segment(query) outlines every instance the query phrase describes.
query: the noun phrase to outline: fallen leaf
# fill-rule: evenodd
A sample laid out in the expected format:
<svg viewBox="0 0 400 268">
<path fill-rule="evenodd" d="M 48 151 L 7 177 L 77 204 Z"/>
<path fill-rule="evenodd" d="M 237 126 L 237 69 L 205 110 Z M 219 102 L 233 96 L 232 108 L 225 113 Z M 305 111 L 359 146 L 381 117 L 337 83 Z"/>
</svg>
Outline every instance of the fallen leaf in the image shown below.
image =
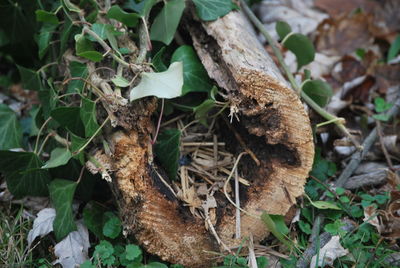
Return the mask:
<svg viewBox="0 0 400 268">
<path fill-rule="evenodd" d="M 88 259 L 88 250 L 90 246 L 88 230 L 81 221 L 76 222 L 77 226 L 77 230 L 70 233 L 61 241 L 55 245 L 54 250 L 55 255 L 59 258 L 52 264 L 61 264 L 63 268 L 74 268 L 78 266 Z"/>
<path fill-rule="evenodd" d="M 274 39 L 278 40 L 278 35 L 275 30 L 276 21 L 283 21 L 289 24 L 293 32 L 306 35 L 315 31 L 320 22 L 328 17 L 326 14 L 318 10 L 313 7 L 312 1 L 300 0 L 278 0 L 274 1 L 263 1 L 258 8 L 258 14 L 266 29 L 271 34 Z"/>
<path fill-rule="evenodd" d="M 326 21 L 318 26 L 318 33 L 316 41 L 316 47 L 319 52 L 329 56 L 342 56 L 354 52 L 356 49 L 369 47 L 372 43 L 372 36 L 368 30 L 368 22 L 370 18 L 366 13 L 357 13 L 336 20 L 332 19 Z"/>
<path fill-rule="evenodd" d="M 142 98 L 148 96 L 155 96 L 159 98 L 166 98 L 168 99 L 178 97 L 182 94 L 183 78 L 183 66 L 182 62 L 173 62 L 169 67 L 167 71 L 158 73 L 152 73 L 146 72 L 142 73 L 142 79 L 139 85 L 131 89 L 130 96 L 130 101 Z"/>
<path fill-rule="evenodd" d="M 348 250 L 343 248 L 339 242 L 340 238 L 339 236 L 333 236 L 329 242 L 321 249 L 320 248 L 318 259 L 318 267 L 325 267 L 326 265 L 333 266 L 333 262 L 338 258 L 346 255 L 350 252 Z M 317 255 L 313 255 L 310 265 L 310 268 L 312 268 L 316 267 L 317 263 Z"/>
<path fill-rule="evenodd" d="M 314 3 L 315 6 L 320 9 L 328 13 L 332 18 L 336 18 L 348 13 L 352 12 L 358 8 L 364 9 L 362 10 L 364 11 L 371 12 L 376 6 L 376 5 L 373 1 L 365 0 L 334 0 L 336 1 L 328 0 L 316 0 Z"/>
<path fill-rule="evenodd" d="M 55 218 L 56 214 L 55 209 L 53 208 L 46 208 L 41 210 L 38 214 L 36 219 L 34 220 L 32 229 L 29 231 L 27 239 L 28 241 L 28 247 L 30 247 L 32 243 L 38 236 L 42 237 L 53 231 L 53 222 Z"/>
</svg>

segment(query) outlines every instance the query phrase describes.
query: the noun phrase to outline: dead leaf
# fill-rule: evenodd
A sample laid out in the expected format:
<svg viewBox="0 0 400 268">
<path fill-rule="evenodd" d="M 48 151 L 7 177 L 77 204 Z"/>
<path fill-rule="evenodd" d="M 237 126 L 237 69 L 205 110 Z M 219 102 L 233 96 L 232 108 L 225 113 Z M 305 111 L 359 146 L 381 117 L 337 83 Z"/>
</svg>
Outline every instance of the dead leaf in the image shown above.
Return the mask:
<svg viewBox="0 0 400 268">
<path fill-rule="evenodd" d="M 316 0 L 314 3 L 316 7 L 328 13 L 332 18 L 336 18 L 354 11 L 355 10 L 359 8 L 369 13 L 373 10 L 376 5 L 373 1 L 367 0 L 334 0 L 336 1 L 328 0 Z"/>
<path fill-rule="evenodd" d="M 329 242 L 319 251 L 318 266 L 319 267 L 325 267 L 325 265 L 329 265 L 332 266 L 334 261 L 335 260 L 340 257 L 347 255 L 349 252 L 348 250 L 343 248 L 339 242 L 340 238 L 339 236 L 333 236 Z M 312 257 L 312 259 L 310 264 L 310 268 L 312 268 L 316 267 L 317 254 Z"/>
<path fill-rule="evenodd" d="M 368 48 L 372 43 L 372 36 L 368 30 L 368 22 L 370 18 L 366 13 L 358 13 L 357 14 L 349 15 L 336 20 L 334 19 L 327 20 L 318 27 L 318 33 L 316 41 L 316 47 L 319 52 L 329 56 L 343 56 L 351 53 L 360 48 Z"/>
<path fill-rule="evenodd" d="M 63 268 L 74 268 L 78 266 L 88 259 L 88 250 L 90 246 L 88 230 L 84 225 L 82 221 L 77 221 L 77 231 L 72 232 L 61 241 L 55 245 L 54 250 L 55 255 L 59 258 L 52 264 L 61 264 Z"/>
<path fill-rule="evenodd" d="M 314 8 L 312 1 L 302 0 L 278 0 L 274 1 L 263 1 L 258 8 L 258 14 L 261 20 L 264 24 L 268 32 L 272 35 L 274 39 L 278 39 L 278 36 L 275 30 L 275 25 L 277 21 L 286 21 L 291 27 L 293 32 L 301 33 L 306 35 L 315 31 L 320 22 L 328 17 L 326 14 Z"/>
<path fill-rule="evenodd" d="M 53 222 L 55 218 L 56 214 L 55 209 L 53 208 L 46 208 L 42 210 L 37 214 L 37 218 L 34 220 L 32 229 L 29 231 L 27 239 L 28 241 L 28 247 L 30 247 L 32 243 L 38 236 L 42 237 L 53 231 Z"/>
<path fill-rule="evenodd" d="M 371 205 L 372 206 L 366 206 L 368 207 L 364 208 L 364 217 L 363 221 L 366 222 L 367 222 L 375 227 L 379 233 L 381 233 L 382 227 L 379 221 L 376 207 Z"/>
</svg>

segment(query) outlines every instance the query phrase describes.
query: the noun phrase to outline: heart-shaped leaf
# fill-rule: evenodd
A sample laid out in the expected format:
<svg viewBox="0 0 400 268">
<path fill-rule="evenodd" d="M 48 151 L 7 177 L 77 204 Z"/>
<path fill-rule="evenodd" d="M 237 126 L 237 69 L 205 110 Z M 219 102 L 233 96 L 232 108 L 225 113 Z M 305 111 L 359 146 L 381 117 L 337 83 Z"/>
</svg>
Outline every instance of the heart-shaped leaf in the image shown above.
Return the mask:
<svg viewBox="0 0 400 268">
<path fill-rule="evenodd" d="M 55 13 L 50 12 L 43 10 L 36 10 L 35 12 L 36 16 L 36 20 L 39 21 L 48 23 L 57 25 L 58 23 L 59 25 L 59 21 Z"/>
<path fill-rule="evenodd" d="M 208 21 L 215 20 L 225 15 L 237 7 L 231 0 L 193 0 L 193 1 L 195 5 L 197 14 L 199 18 L 205 21 Z"/>
<path fill-rule="evenodd" d="M 117 75 L 115 77 L 110 80 L 117 86 L 120 87 L 126 87 L 130 85 L 129 81 L 122 77 L 123 76 Z"/>
<path fill-rule="evenodd" d="M 333 94 L 333 90 L 329 84 L 321 80 L 308 80 L 303 83 L 302 88 L 303 91 L 320 106 L 322 107 L 326 106 L 329 102 L 329 101 Z"/>
<path fill-rule="evenodd" d="M 130 27 L 135 27 L 137 24 L 140 17 L 140 15 L 136 13 L 129 13 L 122 10 L 118 5 L 113 5 L 109 10 L 107 14 L 107 17 L 121 22 L 127 26 Z"/>
<path fill-rule="evenodd" d="M 57 241 L 60 241 L 71 232 L 77 230 L 76 223 L 75 225 L 74 218 L 72 208 L 72 203 L 77 183 L 73 181 L 60 179 L 55 179 L 50 183 L 49 187 L 50 197 L 54 207 L 56 210 L 56 216 L 53 223 L 53 228 Z"/>
<path fill-rule="evenodd" d="M 163 42 L 164 44 L 169 45 L 171 42 L 174 36 L 184 9 L 185 7 L 185 0 L 169 0 L 164 6 L 160 13 L 156 17 L 151 27 L 150 34 L 151 39 Z"/>
<path fill-rule="evenodd" d="M 20 148 L 22 139 L 22 132 L 20 124 L 17 117 L 16 113 L 12 110 L 5 104 L 0 104 L 0 149 L 5 150 L 13 148 Z"/>
<path fill-rule="evenodd" d="M 44 166 L 42 166 L 43 169 L 52 168 L 64 165 L 68 163 L 72 156 L 71 152 L 66 148 L 57 148 L 53 149 L 50 155 L 50 159 L 48 160 Z"/>
<path fill-rule="evenodd" d="M 80 117 L 85 128 L 85 136 L 87 137 L 91 137 L 98 130 L 99 126 L 97 122 L 96 115 L 96 103 L 86 98 L 82 98 L 82 106 L 80 110 Z"/>
<path fill-rule="evenodd" d="M 182 92 L 183 80 L 183 66 L 182 62 L 173 62 L 169 67 L 167 71 L 158 73 L 148 73 L 146 72 L 142 73 L 142 79 L 138 86 L 131 89 L 130 96 L 130 101 L 132 101 L 143 97 L 150 96 L 156 96 L 159 98 L 174 98 L 180 96 Z"/>
<path fill-rule="evenodd" d="M 191 46 L 184 45 L 176 49 L 171 58 L 171 62 L 183 61 L 183 69 L 184 83 L 182 91 L 182 95 L 185 95 L 190 92 L 208 92 L 212 89 L 212 84 L 207 72 L 197 56 L 197 54 Z"/>
<path fill-rule="evenodd" d="M 155 146 L 155 153 L 161 164 L 167 173 L 170 179 L 176 179 L 179 161 L 180 152 L 179 151 L 179 147 L 181 134 L 180 130 L 176 129 L 167 129 L 160 133 Z"/>
<path fill-rule="evenodd" d="M 281 40 L 283 40 L 288 34 L 292 32 L 292 30 L 289 24 L 283 21 L 277 21 L 276 24 L 275 28 Z"/>
<path fill-rule="evenodd" d="M 303 66 L 313 61 L 315 56 L 315 49 L 311 41 L 304 35 L 297 33 L 292 33 L 288 35 L 287 35 L 283 41 L 282 42 L 283 45 L 288 49 L 295 54 L 297 61 L 297 68 L 298 70 Z"/>
</svg>

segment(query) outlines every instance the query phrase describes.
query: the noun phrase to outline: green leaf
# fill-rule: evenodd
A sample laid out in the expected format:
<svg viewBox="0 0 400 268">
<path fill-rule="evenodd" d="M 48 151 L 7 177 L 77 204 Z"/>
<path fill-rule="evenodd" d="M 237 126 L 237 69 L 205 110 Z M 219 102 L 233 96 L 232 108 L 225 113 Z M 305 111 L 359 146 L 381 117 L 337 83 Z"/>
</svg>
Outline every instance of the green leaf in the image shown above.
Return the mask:
<svg viewBox="0 0 400 268">
<path fill-rule="evenodd" d="M 178 48 L 172 55 L 171 62 L 183 61 L 183 69 L 184 83 L 182 91 L 183 95 L 184 95 L 190 92 L 208 92 L 211 90 L 212 86 L 211 80 L 209 78 L 207 72 L 197 56 L 193 48 L 190 46 L 185 45 Z"/>
<path fill-rule="evenodd" d="M 129 0 L 125 2 L 124 8 L 132 10 L 140 14 L 141 17 L 147 17 L 150 12 L 151 8 L 157 3 L 157 0 L 145 0 L 138 2 L 135 1 L 137 0 Z"/>
<path fill-rule="evenodd" d="M 56 211 L 56 216 L 53 223 L 53 228 L 57 241 L 60 241 L 71 232 L 77 230 L 76 223 L 75 225 L 74 218 L 72 208 L 72 203 L 77 183 L 73 181 L 60 179 L 55 179 L 50 183 L 49 187 L 50 197 L 53 205 Z"/>
<path fill-rule="evenodd" d="M 308 235 L 312 233 L 311 227 L 309 223 L 303 221 L 299 221 L 298 223 L 300 228 L 303 233 L 308 234 Z"/>
<path fill-rule="evenodd" d="M 375 111 L 379 113 L 384 112 L 390 109 L 394 105 L 391 103 L 387 103 L 383 98 L 379 97 L 378 97 L 374 99 Z"/>
<path fill-rule="evenodd" d="M 90 201 L 85 207 L 83 210 L 83 216 L 84 222 L 88 229 L 93 233 L 100 239 L 104 238 L 103 237 L 103 220 L 104 208 L 93 201 Z"/>
<path fill-rule="evenodd" d="M 396 39 L 395 40 L 391 45 L 388 52 L 387 61 L 388 62 L 395 58 L 398 54 L 400 50 L 400 35 L 397 35 Z"/>
<path fill-rule="evenodd" d="M 321 80 L 309 80 L 302 84 L 302 90 L 312 99 L 320 106 L 322 107 L 326 106 L 329 102 L 329 101 L 333 94 L 333 90 L 329 84 Z"/>
<path fill-rule="evenodd" d="M 42 89 L 42 86 L 39 75 L 38 73 L 30 69 L 28 69 L 22 66 L 17 65 L 21 78 L 24 88 L 30 90 L 34 90 L 38 91 Z"/>
<path fill-rule="evenodd" d="M 96 115 L 96 103 L 86 98 L 81 98 L 82 102 L 82 106 L 80 110 L 80 116 L 85 129 L 85 137 L 91 137 L 98 130 L 99 126 L 97 122 Z"/>
<path fill-rule="evenodd" d="M 267 268 L 269 263 L 268 259 L 264 256 L 261 256 L 256 258 L 257 267 L 260 268 Z"/>
<path fill-rule="evenodd" d="M 103 55 L 99 52 L 95 51 L 87 51 L 77 54 L 77 55 L 84 58 L 88 59 L 94 62 L 99 62 L 103 59 Z"/>
<path fill-rule="evenodd" d="M 44 22 L 57 25 L 58 23 L 59 25 L 59 21 L 55 13 L 50 12 L 43 10 L 36 10 L 35 12 L 36 16 L 36 20 L 42 22 Z"/>
<path fill-rule="evenodd" d="M 0 151 L 0 172 L 2 172 L 6 179 L 8 189 L 13 194 L 15 198 L 21 198 L 28 195 L 37 196 L 44 196 L 48 194 L 47 186 L 50 181 L 50 173 L 46 170 L 40 170 L 40 168 L 43 164 L 41 160 L 37 156 L 37 155 L 31 152 L 22 152 Z"/>
<path fill-rule="evenodd" d="M 67 43 L 69 40 L 70 35 L 73 30 L 74 26 L 76 28 L 69 18 L 65 16 L 64 19 L 65 22 L 64 22 L 61 33 L 60 34 L 60 58 L 62 54 L 63 55 L 66 49 Z"/>
<path fill-rule="evenodd" d="M 51 113 L 52 118 L 58 122 L 62 127 L 64 127 L 75 134 L 79 136 L 84 136 L 84 126 L 81 119 L 80 118 L 80 112 L 81 108 L 77 107 L 59 107 L 54 109 Z"/>
<path fill-rule="evenodd" d="M 280 215 L 274 215 L 270 214 L 270 216 L 275 225 L 277 231 L 281 233 L 282 234 L 287 235 L 289 232 L 289 230 L 286 225 L 284 220 L 284 216 Z"/>
<path fill-rule="evenodd" d="M 67 164 L 70 159 L 71 159 L 72 155 L 70 151 L 66 148 L 54 148 L 51 153 L 50 158 L 42 168 L 43 169 L 53 168 Z"/>
<path fill-rule="evenodd" d="M 96 33 L 102 40 L 105 40 L 107 38 L 106 34 L 107 28 L 111 26 L 112 27 L 111 25 L 107 24 L 94 23 L 91 27 L 92 31 Z M 91 36 L 88 36 L 89 40 L 94 41 L 96 41 L 96 39 Z"/>
<path fill-rule="evenodd" d="M 275 28 L 281 40 L 283 40 L 288 34 L 292 32 L 292 30 L 289 24 L 283 21 L 277 21 L 276 24 Z"/>
<path fill-rule="evenodd" d="M 70 12 L 75 12 L 80 13 L 81 11 L 81 9 L 79 7 L 72 3 L 71 2 L 70 0 L 62 0 L 63 5 L 68 9 L 66 10 L 72 11 Z"/>
<path fill-rule="evenodd" d="M 162 47 L 154 56 L 151 63 L 152 63 L 154 67 L 157 72 L 163 72 L 167 70 L 168 69 L 164 63 L 163 61 L 163 57 L 166 47 Z"/>
<path fill-rule="evenodd" d="M 114 239 L 118 237 L 122 230 L 122 225 L 120 219 L 111 212 L 107 212 L 104 214 L 104 218 L 103 235 L 110 238 Z"/>
<path fill-rule="evenodd" d="M 389 121 L 390 117 L 389 115 L 385 114 L 375 114 L 377 115 L 372 115 L 373 118 L 377 120 L 385 122 Z"/>
<path fill-rule="evenodd" d="M 215 107 L 215 101 L 212 99 L 206 99 L 205 101 L 198 106 L 194 108 L 195 118 L 200 120 L 199 121 L 199 122 L 205 125 L 207 124 L 207 117 L 208 113 L 211 109 Z"/>
<path fill-rule="evenodd" d="M 114 19 L 124 24 L 129 27 L 135 27 L 137 24 L 140 17 L 138 14 L 134 13 L 129 13 L 122 10 L 118 5 L 113 5 L 109 10 L 107 14 L 107 17 L 111 19 Z"/>
<path fill-rule="evenodd" d="M 22 132 L 20 124 L 17 117 L 17 114 L 6 105 L 4 104 L 0 104 L 0 150 L 7 150 L 13 148 L 22 148 L 21 140 L 22 142 Z"/>
<path fill-rule="evenodd" d="M 130 96 L 130 101 L 132 101 L 143 97 L 150 96 L 156 96 L 159 98 L 174 98 L 180 96 L 182 92 L 183 80 L 183 64 L 180 62 L 173 62 L 169 67 L 167 71 L 158 73 L 149 73 L 145 72 L 141 74 L 142 78 L 138 86 L 131 89 Z"/>
<path fill-rule="evenodd" d="M 55 29 L 58 26 L 54 25 L 44 24 L 41 29 L 38 37 L 39 57 L 39 59 L 42 59 L 46 53 L 50 45 L 50 41 Z"/>
<path fill-rule="evenodd" d="M 71 152 L 74 153 L 82 147 L 88 140 L 89 139 L 82 138 L 72 133 L 70 133 L 71 135 Z"/>
<path fill-rule="evenodd" d="M 133 263 L 127 266 L 127 268 L 168 268 L 168 266 L 162 263 L 158 262 L 151 262 L 147 264 Z"/>
<path fill-rule="evenodd" d="M 160 133 L 157 142 L 155 146 L 155 153 L 161 164 L 167 173 L 170 179 L 175 180 L 178 168 L 179 156 L 180 156 L 179 147 L 181 134 L 180 130 L 176 129 L 167 129 Z"/>
<path fill-rule="evenodd" d="M 135 245 L 134 245 L 128 244 L 130 245 L 126 245 L 126 249 L 125 250 L 126 254 L 126 258 L 131 261 L 141 261 L 142 252 L 139 246 Z"/>
<path fill-rule="evenodd" d="M 185 0 L 169 0 L 164 6 L 160 13 L 156 17 L 151 27 L 150 36 L 151 40 L 161 41 L 168 46 L 172 41 L 181 18 L 183 11 L 185 7 Z"/>
<path fill-rule="evenodd" d="M 81 62 L 71 61 L 69 67 L 70 73 L 72 78 L 76 78 L 80 77 L 81 78 L 86 79 L 88 72 L 86 64 L 80 63 Z M 74 92 L 82 93 L 85 83 L 84 81 L 80 80 L 70 80 L 68 84 L 68 88 L 67 93 L 76 93 Z"/>
<path fill-rule="evenodd" d="M 315 56 L 315 49 L 311 41 L 304 35 L 297 33 L 292 33 L 288 35 L 287 35 L 283 41 L 282 42 L 283 45 L 293 53 L 295 54 L 297 61 L 297 68 L 298 70 L 303 66 L 313 61 Z"/>
<path fill-rule="evenodd" d="M 121 76 L 120 75 L 116 75 L 115 77 L 110 80 L 117 86 L 120 87 L 126 87 L 130 85 L 130 82 Z"/>
<path fill-rule="evenodd" d="M 93 255 L 96 258 L 94 259 L 99 259 L 101 260 L 103 265 L 113 265 L 115 261 L 115 257 L 113 256 L 114 252 L 114 248 L 111 243 L 105 240 L 102 240 L 95 248 Z"/>
<path fill-rule="evenodd" d="M 325 201 L 311 201 L 311 204 L 315 207 L 319 209 L 327 209 L 340 210 L 342 209 L 335 204 L 336 203 Z"/>
<path fill-rule="evenodd" d="M 231 0 L 193 0 L 193 1 L 195 5 L 197 14 L 199 18 L 205 21 L 209 21 L 218 19 L 218 18 L 223 16 L 230 12 L 232 10 L 236 8 L 236 5 L 233 4 Z"/>
</svg>

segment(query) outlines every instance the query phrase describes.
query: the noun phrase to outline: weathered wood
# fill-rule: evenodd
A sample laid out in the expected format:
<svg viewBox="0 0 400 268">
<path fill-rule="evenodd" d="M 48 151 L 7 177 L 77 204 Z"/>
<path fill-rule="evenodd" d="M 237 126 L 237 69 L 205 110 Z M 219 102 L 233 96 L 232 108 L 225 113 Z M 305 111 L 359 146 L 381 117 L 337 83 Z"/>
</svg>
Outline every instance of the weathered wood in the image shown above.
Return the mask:
<svg viewBox="0 0 400 268">
<path fill-rule="evenodd" d="M 247 189 L 240 189 L 246 198 L 242 200 L 243 209 L 254 215 L 259 215 L 264 211 L 273 214 L 284 215 L 302 193 L 305 180 L 312 164 L 314 150 L 309 119 L 298 97 L 288 86 L 271 59 L 258 41 L 251 27 L 240 12 L 232 12 L 218 21 L 201 24 L 190 18 L 186 19 L 185 23 L 193 39 L 195 47 L 210 76 L 225 90 L 228 99 L 236 109 L 241 122 L 233 122 L 234 126 L 242 136 L 244 141 L 260 161 L 259 167 L 249 158 L 244 157 L 238 171 L 253 184 Z M 113 165 L 116 188 L 120 194 L 119 202 L 126 232 L 133 233 L 141 245 L 151 253 L 173 263 L 180 263 L 188 267 L 210 267 L 212 251 L 217 252 L 221 250 L 210 231 L 206 229 L 204 221 L 193 217 L 159 180 L 163 173 L 153 165 L 150 137 L 152 129 L 151 115 L 156 107 L 155 102 L 147 99 L 132 107 L 133 118 L 130 130 L 114 134 L 111 139 L 114 151 Z M 238 246 L 243 239 L 234 239 L 235 225 L 234 207 L 229 205 L 220 211 L 216 229 L 223 242 L 230 246 Z M 256 242 L 265 237 L 267 230 L 261 221 L 242 213 L 241 220 L 241 228 L 242 238 L 252 235 Z M 232 152 L 237 154 L 243 150 L 237 142 L 231 142 Z M 229 136 L 234 137 L 226 126 L 223 135 L 229 144 Z"/>
<path fill-rule="evenodd" d="M 285 149 L 277 152 L 277 154 L 290 153 L 286 155 L 279 155 L 269 158 L 272 166 L 265 170 L 266 164 L 259 167 L 258 174 L 268 174 L 263 182 L 249 189 L 248 203 L 242 208 L 252 214 L 260 215 L 261 211 L 273 214 L 284 215 L 295 202 L 295 199 L 303 193 L 303 187 L 313 161 L 314 149 L 309 119 L 299 98 L 289 87 L 270 57 L 257 39 L 253 29 L 242 13 L 235 11 L 216 21 L 202 24 L 202 28 L 188 22 L 190 32 L 197 52 L 209 74 L 228 94 L 228 98 L 239 111 L 238 115 L 241 121 L 241 125 L 245 127 L 250 135 L 263 137 L 267 144 L 278 145 Z M 262 239 L 266 234 L 266 229 L 261 221 L 245 214 L 241 221 L 243 237 L 253 235 L 256 241 Z M 234 216 L 225 215 L 218 226 L 220 237 L 231 245 L 239 243 L 232 238 L 235 230 L 234 225 Z M 284 162 L 285 158 L 295 158 L 294 163 Z"/>
</svg>

